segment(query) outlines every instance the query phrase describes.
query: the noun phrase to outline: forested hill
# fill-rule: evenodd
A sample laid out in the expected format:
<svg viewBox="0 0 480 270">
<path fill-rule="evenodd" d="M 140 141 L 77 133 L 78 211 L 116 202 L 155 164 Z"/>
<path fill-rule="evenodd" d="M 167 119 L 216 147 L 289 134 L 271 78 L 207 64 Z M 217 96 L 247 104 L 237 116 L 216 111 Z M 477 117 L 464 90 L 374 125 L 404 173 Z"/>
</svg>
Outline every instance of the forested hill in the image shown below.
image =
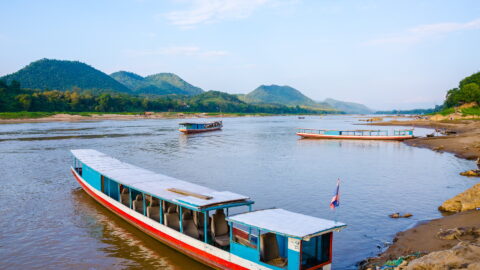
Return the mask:
<svg viewBox="0 0 480 270">
<path fill-rule="evenodd" d="M 115 80 L 106 74 L 84 63 L 76 61 L 55 60 L 47 59 L 42 59 L 31 63 L 17 72 L 0 78 L 7 83 L 14 81 L 20 82 L 23 88 L 31 89 L 50 90 L 59 90 L 63 91 L 76 89 L 85 90 L 113 91 L 117 92 L 130 93 L 130 89 Z"/>
<path fill-rule="evenodd" d="M 186 95 L 191 96 L 203 93 L 203 90 L 188 83 L 178 76 L 172 73 L 160 73 L 144 77 L 131 72 L 124 71 L 120 71 L 111 74 L 110 76 L 130 89 L 137 94 L 169 95 L 169 94 Z"/>
<path fill-rule="evenodd" d="M 373 110 L 362 104 L 352 102 L 348 102 L 336 100 L 334 99 L 328 98 L 323 101 L 324 102 L 328 104 L 334 108 L 340 111 L 342 111 L 348 114 L 369 114 L 374 113 L 374 110 Z"/>
<path fill-rule="evenodd" d="M 480 71 L 465 78 L 459 82 L 459 86 L 456 88 L 450 89 L 447 93 L 446 99 L 444 103 L 444 108 L 450 108 L 464 104 L 474 102 L 480 105 Z"/>
<path fill-rule="evenodd" d="M 289 86 L 269 85 L 262 85 L 243 97 L 246 102 L 255 103 L 267 103 L 280 104 L 290 106 L 304 105 L 305 106 L 317 106 L 318 104 L 314 101 L 306 96 L 296 89 Z"/>
</svg>

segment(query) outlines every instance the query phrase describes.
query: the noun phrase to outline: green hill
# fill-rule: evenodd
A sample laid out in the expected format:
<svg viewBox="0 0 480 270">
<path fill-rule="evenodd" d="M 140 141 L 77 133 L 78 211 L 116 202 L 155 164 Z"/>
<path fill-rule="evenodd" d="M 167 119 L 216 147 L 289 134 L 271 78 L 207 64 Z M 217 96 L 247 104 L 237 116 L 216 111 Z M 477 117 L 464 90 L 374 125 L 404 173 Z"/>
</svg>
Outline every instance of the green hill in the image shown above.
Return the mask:
<svg viewBox="0 0 480 270">
<path fill-rule="evenodd" d="M 268 85 L 261 85 L 253 91 L 243 97 L 246 102 L 253 103 L 267 103 L 280 104 L 290 106 L 302 105 L 307 106 L 317 106 L 316 102 L 302 94 L 301 92 L 296 89 L 289 86 Z"/>
<path fill-rule="evenodd" d="M 131 89 L 135 94 L 144 94 L 167 95 L 171 94 L 186 95 L 196 95 L 204 92 L 203 90 L 188 83 L 175 74 L 169 73 L 161 73 L 143 77 L 134 73 L 124 71 L 120 71 L 111 74 L 110 76 L 120 83 Z"/>
<path fill-rule="evenodd" d="M 342 111 L 348 114 L 369 114 L 374 113 L 374 110 L 373 110 L 362 104 L 350 102 L 346 102 L 333 99 L 329 98 L 328 98 L 323 101 L 323 102 L 328 104 L 334 108 L 338 110 Z"/>
<path fill-rule="evenodd" d="M 31 63 L 15 73 L 5 76 L 0 79 L 8 83 L 14 80 L 20 82 L 23 88 L 32 89 L 37 89 L 46 90 L 46 89 L 63 91 L 70 90 L 74 88 L 85 90 L 102 90 L 130 93 L 130 89 L 116 81 L 106 74 L 84 63 L 76 61 L 72 61 L 45 59 L 42 59 Z"/>
</svg>

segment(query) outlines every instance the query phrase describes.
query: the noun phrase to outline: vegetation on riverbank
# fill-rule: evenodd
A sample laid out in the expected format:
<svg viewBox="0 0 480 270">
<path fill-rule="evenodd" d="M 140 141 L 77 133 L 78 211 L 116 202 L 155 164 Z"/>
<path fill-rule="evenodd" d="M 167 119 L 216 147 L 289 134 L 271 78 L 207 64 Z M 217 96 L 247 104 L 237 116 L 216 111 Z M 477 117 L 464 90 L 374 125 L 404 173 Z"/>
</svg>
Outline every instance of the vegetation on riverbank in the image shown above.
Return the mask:
<svg viewBox="0 0 480 270">
<path fill-rule="evenodd" d="M 164 112 L 183 112 L 232 113 L 255 114 L 259 113 L 276 114 L 313 114 L 338 113 L 338 111 L 302 106 L 288 106 L 277 104 L 249 104 L 240 100 L 237 96 L 217 91 L 209 91 L 192 97 L 186 96 L 142 96 L 111 92 L 112 93 L 96 93 L 89 91 L 43 91 L 22 89 L 18 82 L 13 81 L 9 84 L 0 81 L 0 112 L 77 112 L 100 112 L 107 113 L 120 112 L 143 112 L 147 111 Z"/>
</svg>

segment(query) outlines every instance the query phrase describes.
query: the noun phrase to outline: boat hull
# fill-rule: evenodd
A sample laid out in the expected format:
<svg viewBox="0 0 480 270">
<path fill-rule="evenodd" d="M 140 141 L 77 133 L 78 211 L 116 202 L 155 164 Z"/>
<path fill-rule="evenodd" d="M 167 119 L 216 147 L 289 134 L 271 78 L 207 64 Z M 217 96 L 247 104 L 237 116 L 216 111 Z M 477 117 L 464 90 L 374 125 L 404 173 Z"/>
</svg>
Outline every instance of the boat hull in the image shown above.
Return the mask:
<svg viewBox="0 0 480 270">
<path fill-rule="evenodd" d="M 344 135 L 328 135 L 322 134 L 304 133 L 300 133 L 300 132 L 296 134 L 304 138 L 323 139 L 340 139 L 361 140 L 387 140 L 400 141 L 408 139 L 412 139 L 413 137 L 412 135 L 404 136 L 366 136 Z"/>
<path fill-rule="evenodd" d="M 179 129 L 179 131 L 185 134 L 204 133 L 202 132 L 205 132 L 221 130 L 222 127 L 215 127 L 217 128 L 203 129 Z"/>
<path fill-rule="evenodd" d="M 234 255 L 228 252 L 212 246 L 198 240 L 192 238 L 154 221 L 143 215 L 125 206 L 119 202 L 109 197 L 91 186 L 72 168 L 70 169 L 77 182 L 81 185 L 85 192 L 102 205 L 132 225 L 159 241 L 196 260 L 215 269 L 237 269 L 241 270 L 252 269 L 270 269 Z"/>
</svg>

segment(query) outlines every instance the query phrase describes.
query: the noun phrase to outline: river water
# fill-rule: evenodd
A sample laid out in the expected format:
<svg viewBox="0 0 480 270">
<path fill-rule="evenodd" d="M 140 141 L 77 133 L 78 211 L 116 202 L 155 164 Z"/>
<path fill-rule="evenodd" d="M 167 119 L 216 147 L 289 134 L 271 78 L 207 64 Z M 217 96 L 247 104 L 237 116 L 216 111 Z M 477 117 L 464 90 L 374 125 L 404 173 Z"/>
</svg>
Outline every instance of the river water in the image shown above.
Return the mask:
<svg viewBox="0 0 480 270">
<path fill-rule="evenodd" d="M 357 262 L 380 251 L 396 233 L 420 221 L 440 217 L 437 207 L 445 200 L 473 185 L 475 180 L 457 175 L 460 171 L 473 168 L 473 162 L 459 159 L 450 154 L 412 147 L 396 142 L 321 140 L 301 140 L 295 134 L 296 127 L 333 129 L 366 128 L 357 126 L 358 118 L 350 116 L 308 116 L 303 120 L 290 116 L 278 117 L 249 117 L 224 119 L 224 127 L 222 131 L 186 136 L 177 131 L 178 120 L 155 120 L 6 124 L 0 126 L 0 262 L 3 269 L 208 269 L 202 265 L 150 238 L 106 210 L 82 191 L 69 172 L 71 162 L 69 150 L 79 148 L 96 149 L 123 161 L 167 175 L 220 190 L 226 190 L 250 196 L 256 202 L 254 209 L 278 207 L 327 219 L 334 219 L 349 224 L 346 229 L 334 235 L 334 269 L 354 269 Z M 333 211 L 329 209 L 337 178 L 341 179 L 341 192 L 340 207 Z M 388 214 L 399 211 L 413 213 L 411 219 L 389 219 Z M 415 135 L 425 135 L 429 130 L 416 128 Z"/>
</svg>

